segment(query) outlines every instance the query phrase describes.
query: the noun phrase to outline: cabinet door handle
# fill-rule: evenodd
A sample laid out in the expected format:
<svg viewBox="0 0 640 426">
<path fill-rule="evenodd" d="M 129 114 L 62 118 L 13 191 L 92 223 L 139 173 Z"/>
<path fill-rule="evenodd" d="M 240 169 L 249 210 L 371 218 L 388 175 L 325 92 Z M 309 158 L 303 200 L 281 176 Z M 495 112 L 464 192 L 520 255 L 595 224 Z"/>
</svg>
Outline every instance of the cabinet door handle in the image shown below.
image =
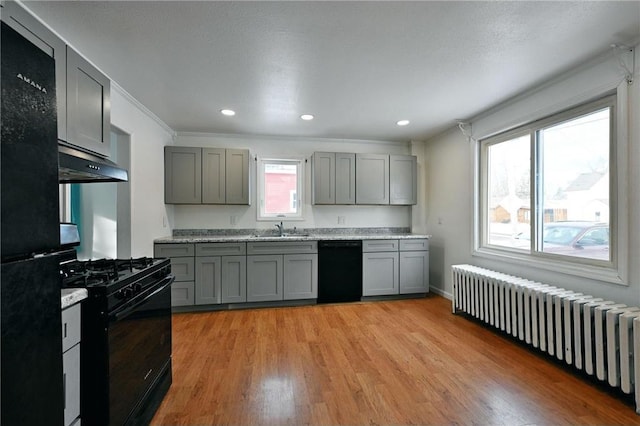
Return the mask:
<svg viewBox="0 0 640 426">
<path fill-rule="evenodd" d="M 63 373 L 63 386 L 64 404 L 63 409 L 67 410 L 66 409 L 67 396 L 66 387 L 66 373 Z"/>
<path fill-rule="evenodd" d="M 67 336 L 67 323 L 64 323 L 63 337 L 66 338 Z"/>
</svg>

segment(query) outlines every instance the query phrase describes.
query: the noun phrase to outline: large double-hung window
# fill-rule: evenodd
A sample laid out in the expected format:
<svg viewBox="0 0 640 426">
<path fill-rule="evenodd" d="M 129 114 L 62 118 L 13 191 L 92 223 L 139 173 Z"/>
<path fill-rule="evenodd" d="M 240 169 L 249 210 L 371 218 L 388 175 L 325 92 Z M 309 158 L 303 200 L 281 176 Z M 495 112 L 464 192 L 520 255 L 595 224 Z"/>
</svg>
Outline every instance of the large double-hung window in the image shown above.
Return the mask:
<svg viewBox="0 0 640 426">
<path fill-rule="evenodd" d="M 589 267 L 614 270 L 617 266 L 617 224 L 616 95 L 611 95 L 524 126 L 480 141 L 477 146 L 479 157 L 478 250 L 509 257 L 576 268 Z"/>
</svg>

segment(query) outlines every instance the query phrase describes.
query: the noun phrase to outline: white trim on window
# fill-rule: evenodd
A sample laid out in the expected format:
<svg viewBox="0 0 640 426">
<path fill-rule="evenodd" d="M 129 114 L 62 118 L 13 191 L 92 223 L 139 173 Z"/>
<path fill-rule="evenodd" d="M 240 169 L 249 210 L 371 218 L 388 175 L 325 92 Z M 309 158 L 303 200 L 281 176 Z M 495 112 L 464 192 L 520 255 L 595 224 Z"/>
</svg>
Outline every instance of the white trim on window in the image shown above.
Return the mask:
<svg viewBox="0 0 640 426">
<path fill-rule="evenodd" d="M 304 169 L 305 159 L 293 158 L 288 159 L 280 158 L 257 158 L 257 171 L 256 176 L 258 192 L 257 195 L 257 221 L 290 220 L 304 220 L 303 208 L 304 192 Z M 296 166 L 295 212 L 289 212 L 267 213 L 265 210 L 265 169 L 267 165 L 291 165 Z M 292 193 L 287 192 L 287 205 L 291 206 L 291 201 Z"/>
<path fill-rule="evenodd" d="M 628 174 L 628 85 L 624 81 L 616 89 L 615 93 L 601 99 L 589 102 L 584 105 L 566 110 L 545 118 L 481 141 L 475 141 L 471 145 L 474 176 L 473 185 L 474 205 L 473 224 L 472 255 L 483 258 L 504 261 L 522 266 L 531 267 L 623 285 L 628 285 L 629 253 Z M 603 261 L 556 256 L 534 251 L 535 245 L 532 237 L 531 247 L 532 252 L 487 245 L 486 227 L 484 223 L 487 199 L 486 191 L 483 187 L 484 171 L 486 167 L 483 151 L 488 143 L 496 143 L 529 133 L 533 135 L 533 129 L 548 126 L 553 123 L 565 120 L 605 103 L 614 97 L 611 138 L 610 163 L 610 197 L 611 261 Z M 534 189 L 535 175 L 535 167 L 532 167 L 531 186 L 532 208 L 536 202 Z M 532 152 L 531 164 L 533 165 L 535 152 Z M 531 218 L 535 221 L 535 214 L 531 214 Z"/>
</svg>

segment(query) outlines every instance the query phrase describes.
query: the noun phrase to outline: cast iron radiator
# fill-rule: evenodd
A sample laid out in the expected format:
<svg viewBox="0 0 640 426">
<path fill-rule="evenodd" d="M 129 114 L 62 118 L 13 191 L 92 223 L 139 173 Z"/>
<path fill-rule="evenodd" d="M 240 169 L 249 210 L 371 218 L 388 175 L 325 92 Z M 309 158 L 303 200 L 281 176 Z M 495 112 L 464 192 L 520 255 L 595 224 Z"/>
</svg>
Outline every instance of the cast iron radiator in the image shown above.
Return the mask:
<svg viewBox="0 0 640 426">
<path fill-rule="evenodd" d="M 546 284 L 470 265 L 452 265 L 453 290 L 452 305 L 453 313 L 464 312 L 574 367 L 596 377 L 600 380 L 620 389 L 627 394 L 635 393 L 636 413 L 640 414 L 640 327 L 640 307 L 632 307 Z"/>
</svg>

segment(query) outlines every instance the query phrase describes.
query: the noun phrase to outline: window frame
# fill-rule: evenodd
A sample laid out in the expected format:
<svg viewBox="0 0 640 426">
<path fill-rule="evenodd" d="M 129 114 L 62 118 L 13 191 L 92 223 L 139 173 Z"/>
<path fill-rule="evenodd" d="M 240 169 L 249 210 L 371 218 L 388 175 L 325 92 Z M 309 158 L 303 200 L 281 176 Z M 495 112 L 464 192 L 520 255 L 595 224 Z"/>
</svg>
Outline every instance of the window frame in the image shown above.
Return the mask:
<svg viewBox="0 0 640 426">
<path fill-rule="evenodd" d="M 618 87 L 617 91 L 609 92 L 577 106 L 572 107 L 512 129 L 477 140 L 473 146 L 474 154 L 475 170 L 473 242 L 472 256 L 503 260 L 520 265 L 534 267 L 577 276 L 591 278 L 622 285 L 628 285 L 628 210 L 625 199 L 627 192 L 627 167 L 626 163 L 627 147 L 626 91 Z M 560 255 L 537 251 L 539 242 L 535 236 L 538 223 L 542 223 L 541 209 L 543 208 L 542 185 L 538 186 L 538 171 L 541 167 L 540 154 L 536 140 L 539 130 L 574 119 L 607 107 L 610 107 L 609 186 L 609 207 L 610 211 L 609 232 L 609 239 L 611 257 L 609 261 Z M 528 251 L 488 244 L 488 227 L 489 201 L 487 184 L 488 180 L 488 164 L 487 147 L 528 134 L 530 138 L 530 199 L 531 210 L 530 231 L 532 236 Z"/>
<path fill-rule="evenodd" d="M 305 164 L 306 162 L 304 158 L 259 158 L 257 160 L 257 171 L 256 175 L 257 185 L 257 221 L 281 221 L 285 220 L 290 221 L 300 221 L 304 220 L 304 204 L 305 172 Z M 264 211 L 265 207 L 265 166 L 269 164 L 295 165 L 297 167 L 296 182 L 296 198 L 297 206 L 295 213 L 268 214 Z"/>
</svg>

